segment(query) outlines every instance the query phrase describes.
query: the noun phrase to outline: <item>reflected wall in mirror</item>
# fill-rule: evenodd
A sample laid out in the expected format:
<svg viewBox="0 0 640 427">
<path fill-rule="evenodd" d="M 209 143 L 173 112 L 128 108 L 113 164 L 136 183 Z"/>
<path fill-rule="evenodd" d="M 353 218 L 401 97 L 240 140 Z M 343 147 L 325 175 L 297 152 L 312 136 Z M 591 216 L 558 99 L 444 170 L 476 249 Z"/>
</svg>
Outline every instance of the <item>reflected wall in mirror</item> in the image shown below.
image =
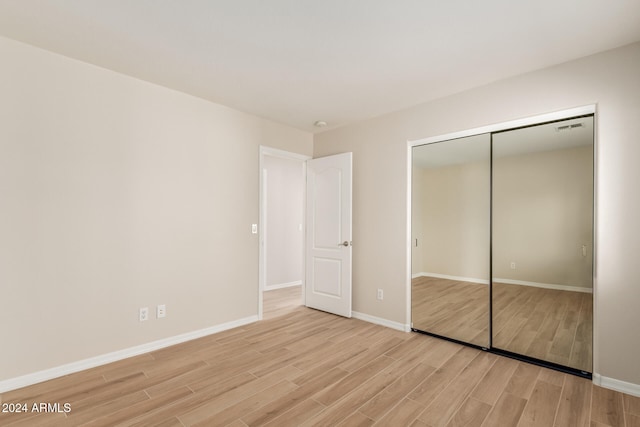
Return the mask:
<svg viewBox="0 0 640 427">
<path fill-rule="evenodd" d="M 593 117 L 583 117 L 558 122 L 501 132 L 493 134 L 492 233 L 493 347 L 592 373 L 592 323 L 593 233 Z"/>
<path fill-rule="evenodd" d="M 475 136 L 412 147 L 412 325 L 414 329 L 484 347 L 489 347 L 490 209 L 490 134 Z"/>
</svg>

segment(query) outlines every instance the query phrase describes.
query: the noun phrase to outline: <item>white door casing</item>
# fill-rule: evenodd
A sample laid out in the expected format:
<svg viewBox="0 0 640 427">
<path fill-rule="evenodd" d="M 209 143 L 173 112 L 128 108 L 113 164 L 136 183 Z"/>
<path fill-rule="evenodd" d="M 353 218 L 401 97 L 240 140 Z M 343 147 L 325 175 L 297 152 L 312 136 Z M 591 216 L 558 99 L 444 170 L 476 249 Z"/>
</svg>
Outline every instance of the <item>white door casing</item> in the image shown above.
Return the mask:
<svg viewBox="0 0 640 427">
<path fill-rule="evenodd" d="M 263 320 L 263 295 L 266 285 L 266 271 L 267 255 L 266 251 L 267 225 L 266 217 L 267 209 L 267 176 L 265 168 L 265 157 L 270 156 L 299 161 L 302 163 L 303 175 L 306 176 L 306 162 L 311 157 L 304 155 L 286 151 L 270 147 L 260 146 L 260 212 L 258 232 L 259 232 L 259 270 L 258 293 L 258 318 Z M 306 200 L 305 187 L 304 185 L 303 190 L 302 199 Z M 304 285 L 303 287 L 303 302 L 304 300 Z M 303 222 L 303 229 L 307 226 Z M 302 277 L 304 280 L 304 271 Z M 303 263 L 304 261 L 304 253 L 303 255 Z"/>
<path fill-rule="evenodd" d="M 306 306 L 346 317 L 351 317 L 352 285 L 352 153 L 344 153 L 336 155 L 307 160 L 307 203 L 306 216 L 307 232 L 305 262 L 306 269 Z"/>
</svg>

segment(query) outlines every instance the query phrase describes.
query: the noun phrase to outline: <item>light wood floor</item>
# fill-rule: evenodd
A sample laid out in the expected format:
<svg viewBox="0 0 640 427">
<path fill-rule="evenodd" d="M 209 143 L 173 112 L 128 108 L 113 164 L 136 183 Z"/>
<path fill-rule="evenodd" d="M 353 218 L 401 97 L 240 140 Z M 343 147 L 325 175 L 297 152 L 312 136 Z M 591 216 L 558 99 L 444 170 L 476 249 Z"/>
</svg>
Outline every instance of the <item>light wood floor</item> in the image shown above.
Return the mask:
<svg viewBox="0 0 640 427">
<path fill-rule="evenodd" d="M 303 305 L 302 298 L 302 285 L 267 291 L 263 292 L 263 319 L 269 319 L 290 313 L 299 307 Z"/>
<path fill-rule="evenodd" d="M 640 399 L 592 385 L 590 381 L 416 333 L 404 333 L 354 319 L 348 319 L 301 307 L 285 315 L 15 391 L 0 396 L 1 402 L 69 402 L 72 410 L 67 414 L 0 414 L 0 425 L 23 426 L 131 425 L 140 426 L 259 426 L 432 426 L 545 426 L 640 427 Z"/>
<path fill-rule="evenodd" d="M 592 331 L 593 319 L 592 294 L 499 283 L 493 283 L 493 301 L 494 312 L 493 319 L 494 347 L 568 366 L 588 372 L 592 372 Z"/>
<path fill-rule="evenodd" d="M 412 280 L 412 322 L 414 328 L 484 347 L 489 347 L 489 285 L 429 277 L 419 277 Z"/>
<path fill-rule="evenodd" d="M 499 283 L 493 283 L 493 347 L 571 367 L 592 373 L 592 327 L 593 321 L 592 294 Z M 489 293 L 487 285 L 429 277 L 420 277 L 412 280 L 412 321 L 415 328 L 482 346 L 488 347 Z"/>
</svg>

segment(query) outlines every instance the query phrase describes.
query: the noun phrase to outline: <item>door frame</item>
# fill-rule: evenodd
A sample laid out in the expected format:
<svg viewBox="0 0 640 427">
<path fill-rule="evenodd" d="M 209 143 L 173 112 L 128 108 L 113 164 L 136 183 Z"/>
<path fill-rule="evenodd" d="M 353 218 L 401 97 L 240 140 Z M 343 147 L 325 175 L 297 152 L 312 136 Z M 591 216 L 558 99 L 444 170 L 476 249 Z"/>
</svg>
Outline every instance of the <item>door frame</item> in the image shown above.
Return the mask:
<svg viewBox="0 0 640 427">
<path fill-rule="evenodd" d="M 292 160 L 301 161 L 303 176 L 306 182 L 306 161 L 313 157 L 274 148 L 266 146 L 260 145 L 259 174 L 259 221 L 258 226 L 259 248 L 259 268 L 258 291 L 258 320 L 263 320 L 263 293 L 265 289 L 266 281 L 266 242 L 267 234 L 266 207 L 267 197 L 265 173 L 264 172 L 265 156 L 277 157 Z M 303 235 L 302 258 L 304 261 L 304 251 L 306 243 L 306 185 L 303 185 L 302 193 L 303 203 L 303 215 L 302 219 Z M 305 281 L 306 267 L 302 261 L 302 291 L 303 305 L 305 296 Z"/>
<path fill-rule="evenodd" d="M 499 123 L 426 138 L 407 141 L 407 181 L 406 258 L 406 321 L 413 329 L 411 303 L 412 261 L 412 173 L 412 148 L 417 146 L 488 133 L 493 133 L 506 130 L 566 119 L 584 115 L 594 115 L 594 132 L 593 147 L 594 153 L 593 176 L 594 181 L 593 202 L 593 301 L 592 366 L 594 382 L 598 383 L 600 377 L 598 359 L 598 344 L 599 340 L 597 324 L 597 291 L 598 287 L 597 278 L 597 254 L 598 250 L 597 237 L 597 182 L 598 174 L 597 161 L 598 143 L 597 108 L 596 104 L 582 106 Z"/>
</svg>

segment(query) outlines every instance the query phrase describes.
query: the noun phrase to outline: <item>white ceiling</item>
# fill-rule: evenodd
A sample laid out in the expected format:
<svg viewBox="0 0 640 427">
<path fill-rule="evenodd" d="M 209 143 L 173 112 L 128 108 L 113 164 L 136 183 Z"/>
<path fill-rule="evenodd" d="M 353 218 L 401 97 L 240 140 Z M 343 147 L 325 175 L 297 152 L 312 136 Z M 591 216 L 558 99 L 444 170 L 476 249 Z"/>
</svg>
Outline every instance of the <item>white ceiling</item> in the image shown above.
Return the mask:
<svg viewBox="0 0 640 427">
<path fill-rule="evenodd" d="M 14 39 L 302 129 L 315 132 L 315 120 L 327 120 L 329 129 L 391 112 L 514 75 L 538 69 L 640 40 L 640 0 L 321 0 L 0 0 L 0 34 Z"/>
</svg>

